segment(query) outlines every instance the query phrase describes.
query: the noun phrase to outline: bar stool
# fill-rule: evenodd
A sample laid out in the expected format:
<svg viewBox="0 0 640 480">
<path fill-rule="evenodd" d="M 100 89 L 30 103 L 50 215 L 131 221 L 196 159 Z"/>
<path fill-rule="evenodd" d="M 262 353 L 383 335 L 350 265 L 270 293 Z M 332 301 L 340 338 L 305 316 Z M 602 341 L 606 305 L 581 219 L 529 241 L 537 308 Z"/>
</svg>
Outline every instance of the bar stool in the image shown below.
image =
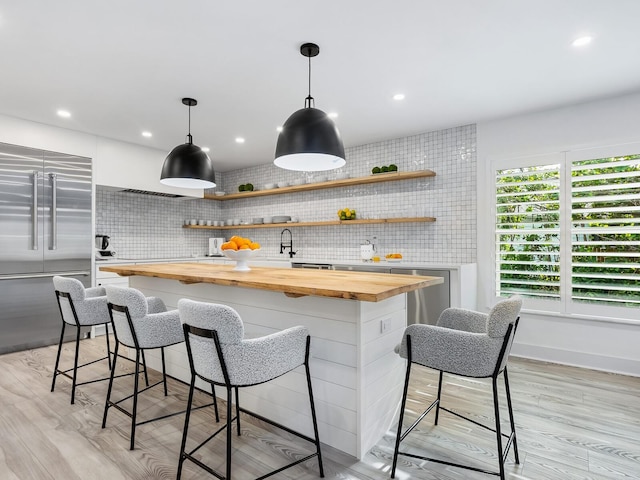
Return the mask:
<svg viewBox="0 0 640 480">
<path fill-rule="evenodd" d="M 184 461 L 189 460 L 216 477 L 222 479 L 231 479 L 232 427 L 235 420 L 237 427 L 237 435 L 241 436 L 240 423 L 240 411 L 314 444 L 315 452 L 289 464 L 262 475 L 260 479 L 269 477 L 317 456 L 318 460 L 320 477 L 324 477 L 322 458 L 309 367 L 310 337 L 306 327 L 293 327 L 267 336 L 245 340 L 243 323 L 237 312 L 228 306 L 181 299 L 177 304 L 183 326 L 191 373 L 191 380 L 177 475 L 180 480 Z M 314 434 L 312 438 L 243 408 L 239 407 L 238 388 L 265 383 L 287 373 L 302 365 L 305 367 Z M 227 423 L 193 449 L 186 451 L 186 444 L 196 377 L 210 384 L 224 386 L 227 391 Z M 226 430 L 226 472 L 225 477 L 192 455 L 219 434 Z M 232 390 L 235 390 L 236 401 L 235 416 L 232 416 Z"/>
<path fill-rule="evenodd" d="M 111 401 L 111 395 L 116 365 L 116 361 L 113 362 L 103 417 L 102 427 L 105 429 L 109 408 L 114 407 L 131 418 L 130 443 L 130 449 L 134 450 L 136 426 L 171 417 L 185 412 L 185 410 L 160 416 L 140 422 L 137 421 L 138 395 L 160 384 L 164 386 L 164 395 L 168 396 L 166 376 L 164 348 L 184 341 L 184 335 L 177 310 L 167 311 L 165 304 L 159 297 L 146 297 L 137 289 L 107 285 L 106 290 L 109 311 L 116 340 L 116 355 L 120 343 L 136 351 L 135 361 L 134 390 L 132 394 L 117 401 Z M 144 357 L 144 349 L 161 349 L 162 371 L 162 380 L 150 385 L 147 380 L 145 389 L 139 390 L 139 371 L 140 359 Z M 133 397 L 133 403 L 131 411 L 125 409 L 119 404 Z M 218 421 L 217 403 L 214 390 L 212 390 L 214 400 L 212 404 L 204 405 L 198 408 L 214 405 Z"/>
<path fill-rule="evenodd" d="M 62 326 L 52 381 L 51 392 L 55 390 L 57 375 L 62 375 L 72 380 L 71 395 L 71 404 L 75 404 L 75 391 L 77 386 L 108 380 L 109 376 L 79 383 L 77 381 L 77 373 L 78 369 L 106 359 L 111 370 L 111 354 L 107 326 L 111 321 L 109 316 L 106 293 L 104 287 L 87 288 L 77 279 L 59 276 L 53 276 L 53 283 L 62 321 Z M 99 326 L 104 324 L 106 332 L 107 355 L 82 365 L 78 365 L 81 327 Z M 75 352 L 73 367 L 66 370 L 59 370 L 60 359 L 65 331 L 67 324 L 76 327 Z M 69 374 L 73 369 L 73 375 Z"/>
<path fill-rule="evenodd" d="M 399 455 L 425 460 L 499 476 L 501 480 L 505 479 L 504 463 L 512 445 L 514 450 L 515 464 L 519 463 L 516 432 L 507 372 L 507 361 L 518 323 L 522 300 L 520 296 L 515 295 L 497 303 L 488 314 L 457 308 L 449 308 L 443 311 L 436 325 L 416 324 L 408 326 L 405 330 L 402 342 L 397 349 L 400 356 L 407 359 L 407 366 L 391 474 L 394 479 Z M 428 413 L 435 408 L 434 425 L 438 425 L 439 411 L 442 410 L 495 433 L 499 466 L 499 472 L 400 451 L 400 444 Z M 441 406 L 442 377 L 444 372 L 460 376 L 475 378 L 492 378 L 495 429 Z M 402 429 L 411 369 L 413 363 L 440 371 L 437 397 L 403 434 Z M 511 433 L 507 435 L 501 432 L 497 379 L 503 373 Z M 507 440 L 504 450 L 502 442 L 504 436 Z"/>
</svg>

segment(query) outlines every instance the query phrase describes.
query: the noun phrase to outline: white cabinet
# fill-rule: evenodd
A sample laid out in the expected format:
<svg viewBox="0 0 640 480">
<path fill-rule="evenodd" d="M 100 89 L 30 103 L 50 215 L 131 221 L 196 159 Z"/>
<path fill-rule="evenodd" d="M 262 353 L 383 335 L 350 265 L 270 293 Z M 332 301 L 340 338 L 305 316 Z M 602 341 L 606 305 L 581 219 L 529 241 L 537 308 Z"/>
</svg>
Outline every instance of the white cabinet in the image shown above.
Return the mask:
<svg viewBox="0 0 640 480">
<path fill-rule="evenodd" d="M 129 277 L 123 277 L 115 273 L 111 272 L 106 272 L 100 271 L 100 265 L 98 262 L 96 265 L 96 272 L 94 277 L 96 286 L 117 285 L 127 287 L 129 286 Z M 118 266 L 115 264 L 109 264 L 109 266 Z"/>
<path fill-rule="evenodd" d="M 96 261 L 95 273 L 94 277 L 96 286 L 116 285 L 125 287 L 129 286 L 129 277 L 123 277 L 115 273 L 100 271 L 100 263 Z M 102 325 L 91 327 L 91 338 L 105 334 L 105 326 Z M 109 266 L 116 266 L 110 263 Z M 109 331 L 111 331 L 111 327 L 109 327 Z"/>
</svg>

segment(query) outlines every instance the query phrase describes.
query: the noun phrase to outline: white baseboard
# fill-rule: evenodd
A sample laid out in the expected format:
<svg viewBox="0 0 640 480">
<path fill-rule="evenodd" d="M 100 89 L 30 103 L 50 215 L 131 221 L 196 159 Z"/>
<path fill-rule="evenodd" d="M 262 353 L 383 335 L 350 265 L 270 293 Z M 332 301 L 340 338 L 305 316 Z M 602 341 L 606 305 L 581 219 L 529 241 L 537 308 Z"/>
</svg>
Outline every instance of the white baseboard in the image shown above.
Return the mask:
<svg viewBox="0 0 640 480">
<path fill-rule="evenodd" d="M 519 343 L 514 343 L 511 352 L 512 356 L 579 367 L 631 376 L 640 377 L 640 361 L 631 359 L 627 359 L 588 353 L 546 347 Z"/>
</svg>

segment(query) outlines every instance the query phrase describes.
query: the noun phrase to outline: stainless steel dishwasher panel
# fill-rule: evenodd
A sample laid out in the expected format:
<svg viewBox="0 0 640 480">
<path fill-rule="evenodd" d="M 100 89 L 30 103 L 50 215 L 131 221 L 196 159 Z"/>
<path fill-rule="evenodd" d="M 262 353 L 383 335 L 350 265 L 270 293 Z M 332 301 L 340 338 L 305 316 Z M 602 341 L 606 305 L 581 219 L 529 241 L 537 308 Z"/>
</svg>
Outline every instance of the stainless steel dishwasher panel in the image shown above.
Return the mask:
<svg viewBox="0 0 640 480">
<path fill-rule="evenodd" d="M 417 323 L 435 325 L 442 311 L 450 307 L 451 303 L 450 294 L 450 270 L 432 270 L 392 268 L 390 273 L 411 275 L 443 277 L 444 281 L 443 283 L 412 291 L 407 293 L 407 323 L 408 325 Z"/>
<path fill-rule="evenodd" d="M 390 273 L 390 269 L 373 265 L 334 265 L 333 267 L 335 270 L 348 271 L 369 272 L 376 273 Z"/>
</svg>

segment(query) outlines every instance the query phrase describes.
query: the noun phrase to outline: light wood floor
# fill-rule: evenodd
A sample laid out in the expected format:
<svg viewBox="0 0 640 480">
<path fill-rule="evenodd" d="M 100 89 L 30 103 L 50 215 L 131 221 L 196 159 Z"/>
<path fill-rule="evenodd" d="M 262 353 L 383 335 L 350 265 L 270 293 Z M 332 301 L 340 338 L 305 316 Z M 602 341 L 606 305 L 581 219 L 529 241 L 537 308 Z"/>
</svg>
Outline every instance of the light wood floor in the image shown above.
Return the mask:
<svg viewBox="0 0 640 480">
<path fill-rule="evenodd" d="M 184 416 L 179 416 L 138 427 L 136 450 L 128 450 L 129 419 L 111 408 L 106 429 L 100 429 L 107 383 L 101 382 L 79 387 L 76 392 L 76 405 L 69 405 L 70 381 L 60 376 L 54 394 L 50 390 L 56 347 L 37 349 L 0 356 L 0 480 L 68 480 L 175 479 Z M 511 358 L 509 367 L 520 453 L 520 465 L 515 465 L 511 454 L 507 468 L 509 479 L 640 479 L 640 379 L 575 368 Z M 403 449 L 428 449 L 429 455 L 457 461 L 463 459 L 481 468 L 496 468 L 493 434 L 442 412 L 438 426 L 434 427 L 431 413 L 403 444 Z M 234 479 L 252 478 L 312 451 L 304 442 L 243 417 L 243 436 L 234 436 Z M 389 479 L 395 432 L 394 427 L 361 462 L 329 447 L 323 447 L 326 479 Z M 490 389 L 488 382 L 448 376 L 444 388 L 443 405 L 490 424 L 492 420 Z M 487 479 L 495 477 L 401 456 L 396 479 Z M 169 381 L 169 397 L 163 397 L 159 387 L 147 393 L 140 406 L 140 415 L 145 416 L 185 408 L 187 387 L 176 381 Z M 434 396 L 437 375 L 424 369 L 411 383 L 411 410 L 417 412 L 420 398 L 429 401 Z M 212 411 L 201 410 L 193 415 L 192 439 L 204 439 L 214 422 Z M 273 478 L 304 480 L 318 478 L 315 458 Z M 216 440 L 204 449 L 202 457 L 217 468 L 222 468 L 225 443 Z M 104 352 L 103 338 L 82 341 L 81 352 L 84 360 L 94 359 Z M 106 375 L 106 361 L 80 370 L 81 380 Z M 187 461 L 183 474 L 184 480 L 214 478 Z M 131 379 L 120 379 L 115 395 L 129 392 Z M 72 358 L 72 344 L 66 344 L 62 359 L 68 364 Z M 198 403 L 206 403 L 207 397 L 201 393 L 196 395 Z"/>
</svg>

